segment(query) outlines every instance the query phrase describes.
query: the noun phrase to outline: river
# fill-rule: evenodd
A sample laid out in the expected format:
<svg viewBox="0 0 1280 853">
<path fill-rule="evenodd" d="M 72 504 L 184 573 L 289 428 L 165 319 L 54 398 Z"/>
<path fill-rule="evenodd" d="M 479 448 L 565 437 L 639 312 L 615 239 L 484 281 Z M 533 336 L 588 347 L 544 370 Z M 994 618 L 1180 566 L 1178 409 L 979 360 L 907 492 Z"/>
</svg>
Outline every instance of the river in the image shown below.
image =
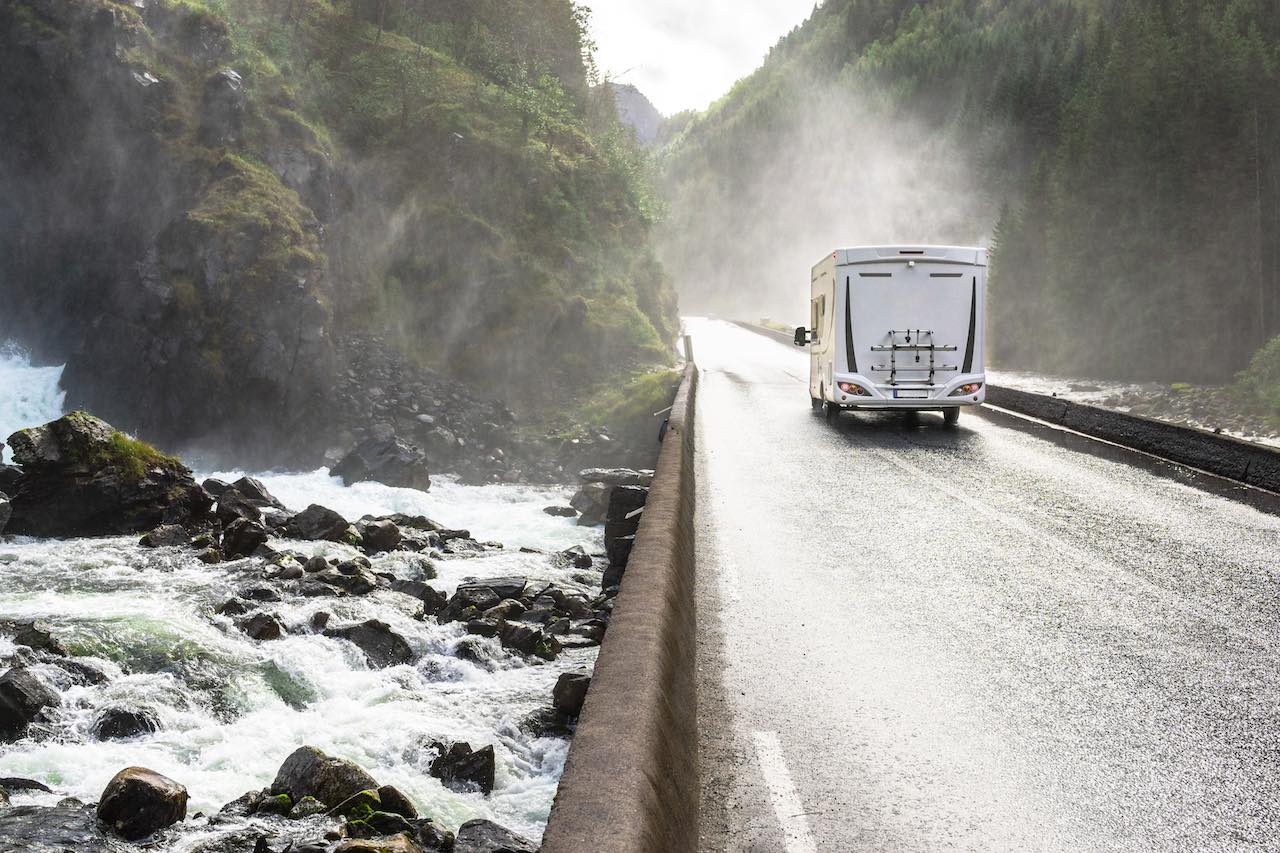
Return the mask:
<svg viewBox="0 0 1280 853">
<path fill-rule="evenodd" d="M 14 803 L 52 803 L 67 795 L 92 803 L 115 772 L 128 765 L 148 766 L 186 785 L 191 796 L 189 814 L 214 812 L 244 792 L 268 786 L 283 758 L 306 743 L 359 763 L 382 783 L 396 785 L 422 812 L 451 830 L 470 818 L 488 818 L 536 840 L 541 836 L 570 742 L 529 736 L 516 725 L 523 716 L 548 704 L 559 673 L 593 666 L 596 650 L 565 650 L 554 663 L 534 664 L 507 652 L 495 641 L 466 636 L 463 626 L 413 618 L 420 602 L 390 590 L 342 599 L 289 597 L 270 605 L 290 632 L 277 642 L 254 642 L 213 608 L 260 577 L 260 560 L 204 565 L 188 549 L 142 549 L 133 537 L 59 541 L 0 536 L 0 620 L 44 620 L 71 653 L 108 676 L 102 684 L 83 683 L 52 663 L 36 667 L 62 693 L 62 706 L 48 725 L 16 744 L 0 744 L 0 776 L 32 777 L 54 788 L 54 795 L 14 794 Z M 438 571 L 431 585 L 448 594 L 466 577 L 520 576 L 594 594 L 582 572 L 560 566 L 551 554 L 577 544 L 600 552 L 602 532 L 542 513 L 544 507 L 568 502 L 568 488 L 510 485 L 464 486 L 442 476 L 428 493 L 367 483 L 348 488 L 321 471 L 255 474 L 291 510 L 319 502 L 350 517 L 397 512 L 420 514 L 506 547 L 469 556 L 386 554 L 373 558 L 373 569 L 416 580 Z M 0 358 L 0 434 L 51 419 L 61 413 L 60 368 L 36 368 L 11 349 Z M 432 737 L 496 746 L 497 783 L 491 796 L 452 791 L 427 774 Z M 371 670 L 355 646 L 305 629 L 316 611 L 330 612 L 334 625 L 379 618 L 407 639 L 415 652 L 413 664 Z M 147 708 L 160 719 L 160 731 L 127 741 L 95 741 L 89 730 L 96 715 L 110 707 Z M 329 556 L 355 556 L 354 550 L 337 544 L 272 540 L 273 547 Z M 209 836 L 193 820 L 165 849 L 184 852 Z M 0 637 L 0 665 L 12 658 L 16 646 Z M 459 644 L 474 645 L 479 663 L 458 657 Z M 203 475 L 231 479 L 241 472 L 211 472 Z"/>
</svg>

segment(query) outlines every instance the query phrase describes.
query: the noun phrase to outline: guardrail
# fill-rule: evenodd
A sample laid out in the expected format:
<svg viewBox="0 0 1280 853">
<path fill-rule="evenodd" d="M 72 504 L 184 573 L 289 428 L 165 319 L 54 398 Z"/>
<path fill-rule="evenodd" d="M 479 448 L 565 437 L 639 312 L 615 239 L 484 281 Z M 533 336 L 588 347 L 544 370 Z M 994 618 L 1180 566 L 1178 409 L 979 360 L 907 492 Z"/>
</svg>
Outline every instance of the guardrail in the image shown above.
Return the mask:
<svg viewBox="0 0 1280 853">
<path fill-rule="evenodd" d="M 694 411 L 697 383 L 697 367 L 689 361 L 673 407 L 643 516 L 572 744 L 541 847 L 542 853 L 694 853 L 698 834 L 698 786 L 695 665 L 696 625 L 694 591 Z"/>
<path fill-rule="evenodd" d="M 1031 417 L 1080 433 L 1254 487 L 1280 493 L 1280 450 L 1204 430 L 1035 393 L 988 384 L 987 401 L 990 405 Z M 794 343 L 791 335 L 753 323 L 734 321 L 738 326 L 789 345 Z"/>
</svg>

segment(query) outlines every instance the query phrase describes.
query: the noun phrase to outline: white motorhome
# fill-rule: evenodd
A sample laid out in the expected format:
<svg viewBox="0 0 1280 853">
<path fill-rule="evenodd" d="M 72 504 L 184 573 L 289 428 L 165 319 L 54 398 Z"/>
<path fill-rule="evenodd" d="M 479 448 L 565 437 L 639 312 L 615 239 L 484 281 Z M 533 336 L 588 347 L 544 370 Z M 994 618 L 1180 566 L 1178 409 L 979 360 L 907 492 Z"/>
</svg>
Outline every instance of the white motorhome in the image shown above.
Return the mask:
<svg viewBox="0 0 1280 853">
<path fill-rule="evenodd" d="M 795 345 L 810 347 L 810 393 L 812 405 L 832 416 L 842 409 L 941 411 L 948 426 L 957 423 L 961 407 L 981 404 L 985 400 L 986 380 L 983 360 L 987 252 L 980 248 L 929 246 L 880 246 L 835 250 L 813 268 L 811 279 L 810 327 L 796 329 Z"/>
</svg>

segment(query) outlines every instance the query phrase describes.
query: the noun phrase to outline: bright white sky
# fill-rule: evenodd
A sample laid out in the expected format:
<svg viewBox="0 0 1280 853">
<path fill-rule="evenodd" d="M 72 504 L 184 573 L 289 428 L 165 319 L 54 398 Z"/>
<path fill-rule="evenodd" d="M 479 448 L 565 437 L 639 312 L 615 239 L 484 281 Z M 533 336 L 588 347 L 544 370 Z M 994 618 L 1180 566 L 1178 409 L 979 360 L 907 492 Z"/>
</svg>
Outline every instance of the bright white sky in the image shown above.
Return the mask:
<svg viewBox="0 0 1280 853">
<path fill-rule="evenodd" d="M 734 82 L 757 68 L 773 44 L 811 14 L 816 0 L 584 0 L 592 11 L 592 33 L 598 45 L 596 60 L 603 74 L 617 82 L 634 84 L 667 116 L 685 109 L 703 109 L 727 92 Z"/>
</svg>

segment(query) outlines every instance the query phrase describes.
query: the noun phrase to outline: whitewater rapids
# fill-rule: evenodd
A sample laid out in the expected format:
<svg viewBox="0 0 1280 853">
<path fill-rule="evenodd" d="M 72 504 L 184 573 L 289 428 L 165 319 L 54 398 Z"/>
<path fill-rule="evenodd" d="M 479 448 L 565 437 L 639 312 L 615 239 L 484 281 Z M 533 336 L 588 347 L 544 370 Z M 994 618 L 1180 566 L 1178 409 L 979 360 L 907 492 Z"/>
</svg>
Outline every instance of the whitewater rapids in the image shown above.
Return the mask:
<svg viewBox="0 0 1280 853">
<path fill-rule="evenodd" d="M 411 798 L 422 813 L 450 830 L 473 818 L 488 818 L 534 839 L 541 837 L 568 749 L 568 740 L 530 737 L 516 726 L 521 717 L 548 704 L 559 673 L 593 667 L 596 650 L 565 650 L 554 663 L 530 663 L 503 650 L 497 641 L 472 637 L 486 660 L 480 665 L 455 656 L 465 627 L 414 619 L 418 600 L 386 590 L 361 597 L 311 599 L 291 596 L 263 608 L 276 612 L 290 633 L 276 642 L 254 642 L 213 609 L 245 585 L 261 585 L 261 562 L 254 559 L 204 566 L 190 549 L 141 549 L 134 537 L 58 541 L 0 536 L 0 620 L 43 620 L 76 659 L 95 665 L 109 677 L 102 684 L 78 684 L 52 663 L 33 667 L 58 687 L 63 705 L 37 736 L 0 746 L 0 776 L 32 777 L 54 788 L 55 795 L 14 794 L 13 803 L 52 804 L 65 795 L 96 802 L 110 776 L 127 765 L 146 766 L 182 782 L 190 792 L 189 814 L 212 813 L 242 794 L 269 785 L 285 756 L 304 743 L 359 763 L 383 784 L 393 784 Z M 429 493 L 368 483 L 347 488 L 325 471 L 256 474 L 292 510 L 318 502 L 350 518 L 399 512 L 426 515 L 449 527 L 469 529 L 477 540 L 501 542 L 506 548 L 473 556 L 430 558 L 438 577 L 429 583 L 448 594 L 466 577 L 528 576 L 531 584 L 554 582 L 570 591 L 599 592 L 599 574 L 562 567 L 550 554 L 577 544 L 594 553 L 602 550 L 602 532 L 542 513 L 543 507 L 568 501 L 567 488 L 506 485 L 465 486 L 441 477 Z M 57 417 L 62 407 L 56 368 L 25 368 L 12 356 L 0 369 L 0 429 L 11 430 Z M 493 795 L 454 792 L 427 774 L 433 737 L 495 747 L 498 771 Z M 415 653 L 414 664 L 370 669 L 361 652 L 348 642 L 303 631 L 316 611 L 329 612 L 335 625 L 380 618 L 408 640 Z M 160 718 L 160 731 L 127 741 L 98 742 L 89 735 L 94 716 L 107 707 L 148 708 Z M 416 580 L 427 575 L 424 555 L 393 553 L 372 557 L 373 569 Z M 353 548 L 331 543 L 272 540 L 274 548 L 328 556 L 355 556 Z M 168 849 L 182 852 L 210 835 L 191 821 Z M 11 641 L 0 637 L 0 671 L 16 651 Z M 241 472 L 215 472 L 203 475 L 232 480 Z"/>
</svg>

